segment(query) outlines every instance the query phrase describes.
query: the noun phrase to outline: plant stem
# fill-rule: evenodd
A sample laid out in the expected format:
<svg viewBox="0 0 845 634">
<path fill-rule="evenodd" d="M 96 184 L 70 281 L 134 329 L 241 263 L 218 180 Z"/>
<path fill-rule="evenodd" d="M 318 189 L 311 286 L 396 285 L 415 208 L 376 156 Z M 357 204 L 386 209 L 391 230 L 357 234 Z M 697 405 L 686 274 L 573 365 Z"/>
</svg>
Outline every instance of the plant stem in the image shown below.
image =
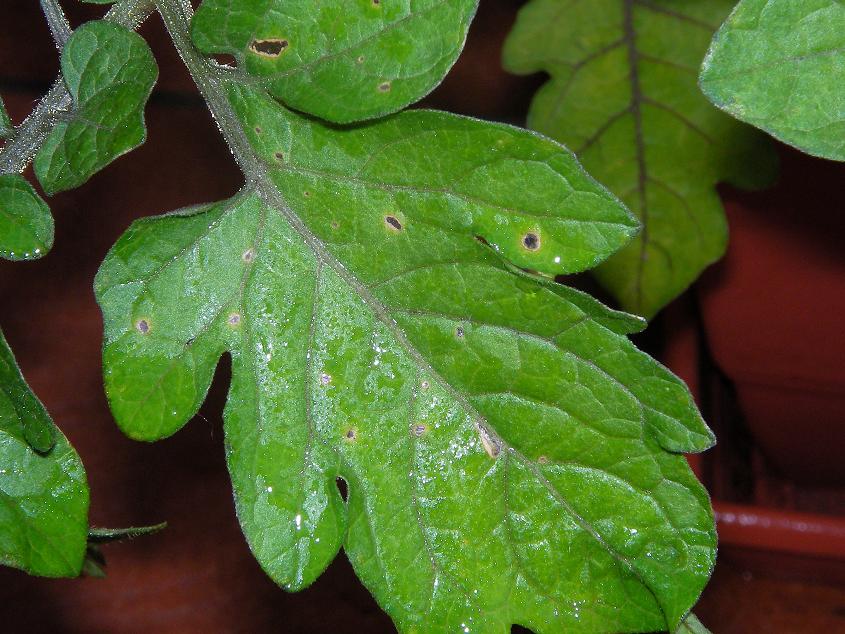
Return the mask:
<svg viewBox="0 0 845 634">
<path fill-rule="evenodd" d="M 225 89 L 220 82 L 220 69 L 212 64 L 197 51 L 190 39 L 189 32 L 189 23 L 193 9 L 187 0 L 156 0 L 156 6 L 164 22 L 176 49 L 192 77 L 208 107 L 213 118 L 239 166 L 248 182 L 257 180 L 264 171 L 264 165 L 255 159 L 252 149 L 228 102 Z"/>
<path fill-rule="evenodd" d="M 71 30 L 70 26 L 58 0 L 40 0 L 41 7 L 46 19 L 57 48 L 60 52 L 66 43 L 71 34 Z"/>
<path fill-rule="evenodd" d="M 71 108 L 74 101 L 66 89 L 61 73 L 47 94 L 43 97 L 35 108 L 8 139 L 0 151 L 0 173 L 20 173 L 27 167 L 54 127 Z M 153 0 L 120 0 L 106 14 L 105 19 L 134 30 L 153 12 Z M 60 13 L 60 8 L 54 3 Z M 42 0 L 42 7 L 46 3 Z"/>
</svg>

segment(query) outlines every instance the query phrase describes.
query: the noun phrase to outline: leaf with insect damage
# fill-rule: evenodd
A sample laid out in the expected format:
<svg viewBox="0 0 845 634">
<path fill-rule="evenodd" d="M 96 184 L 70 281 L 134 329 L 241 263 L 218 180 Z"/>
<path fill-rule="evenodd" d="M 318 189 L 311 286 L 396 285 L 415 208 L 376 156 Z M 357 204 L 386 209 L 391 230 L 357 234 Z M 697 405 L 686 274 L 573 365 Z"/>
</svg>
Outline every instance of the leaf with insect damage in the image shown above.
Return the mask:
<svg viewBox="0 0 845 634">
<path fill-rule="evenodd" d="M 45 191 L 50 194 L 74 188 L 84 183 L 94 174 L 116 159 L 144 142 L 146 134 L 143 117 L 143 110 L 156 79 L 158 70 L 150 50 L 143 38 L 122 26 L 106 21 L 92 21 L 75 30 L 62 51 L 61 68 L 63 77 L 74 104 L 66 119 L 55 126 L 35 157 L 34 164 L 35 173 Z"/>
<path fill-rule="evenodd" d="M 151 441 L 174 434 L 198 411 L 222 354 L 232 357 L 232 382 L 224 416 L 227 455 L 240 523 L 256 557 L 271 578 L 292 591 L 309 585 L 344 547 L 357 573 L 402 632 L 442 631 L 505 632 L 516 622 L 540 632 L 652 631 L 677 627 L 706 583 L 715 559 L 715 531 L 709 499 L 679 452 L 704 450 L 714 442 L 683 384 L 623 336 L 642 328 L 643 320 L 609 310 L 590 297 L 543 277 L 589 268 L 624 245 L 639 227 L 635 217 L 582 170 L 572 154 L 554 142 L 517 128 L 428 111 L 411 111 L 363 126 L 335 129 L 287 110 L 259 89 L 227 82 L 229 115 L 238 122 L 252 151 L 252 183 L 230 200 L 139 221 L 113 246 L 94 285 L 105 320 L 104 368 L 107 392 L 117 422 L 130 437 Z M 348 499 L 336 486 L 338 477 L 348 484 Z"/>
<path fill-rule="evenodd" d="M 25 382 L 5 339 L 0 331 L 0 564 L 19 568 L 32 574 L 51 577 L 77 576 L 82 568 L 88 531 L 87 518 L 89 495 L 84 469 L 78 455 L 52 421 L 46 411 Z"/>
<path fill-rule="evenodd" d="M 705 267 L 723 255 L 727 238 L 727 226 L 716 183 L 727 182 L 744 187 L 761 187 L 772 181 L 776 161 L 764 137 L 713 108 L 701 94 L 696 83 L 698 69 L 714 31 L 733 6 L 735 0 L 534 0 L 522 9 L 504 50 L 505 67 L 519 74 L 547 71 L 552 77 L 534 97 L 527 125 L 572 147 L 586 168 L 623 200 L 642 220 L 643 230 L 633 242 L 595 270 L 594 275 L 626 309 L 650 317 L 689 286 Z"/>
<path fill-rule="evenodd" d="M 345 123 L 378 117 L 397 111 L 418 100 L 439 84 L 460 53 L 479 0 L 322 0 L 318 2 L 289 2 L 285 0 L 204 0 L 195 14 L 192 25 L 192 37 L 202 52 L 229 54 L 236 57 L 240 71 L 259 79 L 269 92 L 289 106 L 334 122 Z"/>
</svg>

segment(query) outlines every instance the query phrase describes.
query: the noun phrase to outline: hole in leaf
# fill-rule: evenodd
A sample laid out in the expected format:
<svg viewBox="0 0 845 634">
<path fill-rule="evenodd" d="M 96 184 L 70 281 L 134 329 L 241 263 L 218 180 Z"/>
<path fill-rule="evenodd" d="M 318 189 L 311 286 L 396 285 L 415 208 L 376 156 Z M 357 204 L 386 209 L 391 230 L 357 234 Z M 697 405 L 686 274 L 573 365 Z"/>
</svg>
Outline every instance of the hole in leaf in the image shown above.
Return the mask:
<svg viewBox="0 0 845 634">
<path fill-rule="evenodd" d="M 535 251 L 539 249 L 541 245 L 539 236 L 536 233 L 530 232 L 523 237 L 522 242 L 523 246 L 527 249 L 531 251 Z"/>
<path fill-rule="evenodd" d="M 252 52 L 258 55 L 269 58 L 275 58 L 280 56 L 289 46 L 289 42 L 285 39 L 270 38 L 268 39 L 255 39 L 250 43 L 249 47 Z"/>
<path fill-rule="evenodd" d="M 215 54 L 214 57 L 215 61 L 220 65 L 235 68 L 237 67 L 237 60 L 232 54 Z"/>
<path fill-rule="evenodd" d="M 344 502 L 348 502 L 348 483 L 344 479 L 340 477 L 336 477 L 336 485 L 339 492 Z"/>
<path fill-rule="evenodd" d="M 142 334 L 147 334 L 150 330 L 150 325 L 147 319 L 141 319 L 136 322 L 136 329 Z"/>
<path fill-rule="evenodd" d="M 388 228 L 394 231 L 399 232 L 404 228 L 401 223 L 394 215 L 387 215 L 384 217 L 384 221 Z"/>
</svg>

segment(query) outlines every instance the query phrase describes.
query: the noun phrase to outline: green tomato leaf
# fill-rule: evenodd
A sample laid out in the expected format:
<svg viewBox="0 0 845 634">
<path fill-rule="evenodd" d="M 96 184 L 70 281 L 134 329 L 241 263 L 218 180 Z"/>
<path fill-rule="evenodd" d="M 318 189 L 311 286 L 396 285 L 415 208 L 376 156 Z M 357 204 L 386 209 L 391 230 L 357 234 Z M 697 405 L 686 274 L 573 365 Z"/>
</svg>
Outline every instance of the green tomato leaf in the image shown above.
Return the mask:
<svg viewBox="0 0 845 634">
<path fill-rule="evenodd" d="M 728 235 L 724 211 L 714 185 L 724 180 L 745 187 L 765 186 L 774 176 L 775 157 L 761 136 L 711 107 L 696 85 L 697 71 L 714 30 L 733 5 L 734 0 L 533 0 L 522 9 L 504 50 L 504 63 L 511 72 L 526 74 L 545 70 L 551 77 L 534 99 L 528 118 L 529 126 L 574 148 L 585 167 L 615 193 L 641 218 L 644 227 L 639 237 L 595 271 L 596 276 L 625 309 L 650 317 L 689 286 L 705 267 L 723 255 Z"/>
<path fill-rule="evenodd" d="M 845 91 L 842 87 L 845 80 L 845 6 L 840 0 L 742 0 L 716 34 L 701 70 L 701 88 L 713 103 L 735 117 L 765 130 L 778 139 L 813 155 L 836 160 L 845 160 Z"/>
<path fill-rule="evenodd" d="M 395 112 L 420 99 L 440 83 L 461 52 L 479 0 L 418 0 L 399 2 L 392 0 L 322 0 L 318 2 L 291 2 L 284 0 L 204 0 L 196 12 L 192 24 L 192 36 L 198 48 L 206 54 L 221 53 L 234 55 L 242 71 L 260 79 L 273 95 L 291 107 L 340 124 L 364 120 Z"/>
<path fill-rule="evenodd" d="M 0 564 L 20 568 L 32 574 L 53 577 L 78 576 L 82 567 L 88 531 L 87 516 L 89 494 L 83 467 L 79 457 L 52 421 L 40 401 L 33 395 L 22 376 L 6 340 L 0 331 Z"/>
<path fill-rule="evenodd" d="M 54 236 L 54 222 L 48 206 L 26 179 L 18 174 L 0 174 L 0 257 L 11 260 L 26 260 L 40 258 L 52 247 Z"/>
<path fill-rule="evenodd" d="M 75 30 L 62 51 L 61 64 L 62 75 L 74 102 L 74 108 L 67 120 L 56 125 L 35 157 L 34 166 L 35 172 L 45 191 L 50 194 L 77 187 L 111 162 L 144 142 L 146 134 L 143 117 L 143 109 L 157 77 L 157 68 L 151 52 L 143 38 L 122 26 L 106 21 L 92 21 Z"/>
<path fill-rule="evenodd" d="M 0 98 L 0 138 L 7 138 L 13 131 L 13 126 L 10 118 L 3 102 Z"/>
<path fill-rule="evenodd" d="M 231 200 L 136 222 L 109 253 L 94 283 L 105 322 L 104 368 L 107 393 L 117 422 L 129 436 L 150 441 L 173 434 L 198 411 L 222 353 L 231 354 L 233 379 L 225 412 L 226 452 L 241 526 L 257 559 L 271 577 L 291 591 L 310 585 L 343 546 L 357 573 L 402 632 L 447 631 L 504 632 L 515 622 L 542 632 L 652 631 L 676 628 L 703 588 L 714 563 L 716 538 L 708 496 L 678 452 L 703 450 L 714 442 L 683 383 L 619 334 L 641 328 L 641 320 L 615 313 L 574 289 L 514 270 L 518 266 L 549 274 L 588 267 L 624 244 L 638 224 L 618 201 L 589 178 L 566 149 L 527 131 L 441 113 L 413 110 L 367 126 L 337 129 L 288 111 L 262 92 L 231 84 L 228 99 L 258 161 L 249 186 Z M 348 500 L 337 490 L 337 477 L 348 483 Z"/>
</svg>

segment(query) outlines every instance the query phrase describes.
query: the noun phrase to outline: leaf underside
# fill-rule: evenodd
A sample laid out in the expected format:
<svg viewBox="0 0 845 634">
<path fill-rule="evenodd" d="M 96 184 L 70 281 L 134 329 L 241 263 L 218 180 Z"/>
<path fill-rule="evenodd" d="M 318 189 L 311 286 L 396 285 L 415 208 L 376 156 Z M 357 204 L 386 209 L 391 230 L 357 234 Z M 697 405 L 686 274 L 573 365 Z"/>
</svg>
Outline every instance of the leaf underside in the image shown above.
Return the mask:
<svg viewBox="0 0 845 634">
<path fill-rule="evenodd" d="M 845 77 L 845 5 L 837 0 L 742 0 L 716 35 L 702 67 L 701 86 L 705 94 L 718 106 L 733 116 L 767 131 L 778 139 L 816 156 L 845 161 L 845 92 L 842 88 Z"/>
<path fill-rule="evenodd" d="M 79 457 L 62 434 L 53 424 L 43 406 L 26 385 L 5 339 L 0 331 L 0 564 L 19 568 L 35 575 L 54 577 L 76 577 L 81 570 L 87 537 L 88 488 L 83 467 Z"/>
<path fill-rule="evenodd" d="M 284 108 L 260 90 L 228 82 L 228 100 L 262 168 L 234 199 L 136 222 L 109 253 L 94 284 L 105 322 L 104 381 L 119 426 L 132 437 L 151 441 L 173 434 L 198 411 L 222 353 L 231 354 L 233 379 L 224 415 L 227 455 L 240 523 L 258 561 L 273 579 L 291 591 L 310 585 L 343 546 L 359 576 L 402 632 L 444 631 L 507 632 L 515 622 L 541 632 L 635 632 L 675 628 L 698 596 L 715 562 L 715 534 L 710 503 L 679 452 L 704 450 L 714 441 L 681 381 L 631 345 L 624 334 L 641 329 L 641 320 L 609 310 L 580 292 L 516 270 L 516 266 L 550 275 L 586 269 L 627 243 L 638 224 L 618 201 L 590 179 L 567 150 L 530 132 L 441 113 L 415 110 L 356 128 L 333 129 Z M 348 483 L 348 500 L 337 490 L 337 477 Z"/>
<path fill-rule="evenodd" d="M 62 52 L 61 67 L 63 78 L 75 105 L 66 119 L 55 126 L 34 159 L 35 173 L 46 193 L 51 194 L 77 187 L 117 158 L 143 143 L 146 135 L 143 117 L 143 109 L 157 77 L 158 70 L 151 52 L 143 38 L 128 29 L 108 21 L 91 21 L 74 30 Z"/>
<path fill-rule="evenodd" d="M 522 9 L 504 50 L 505 67 L 520 74 L 546 71 L 552 78 L 535 96 L 528 118 L 528 126 L 561 141 L 574 150 L 586 169 L 624 201 L 642 221 L 643 231 L 633 242 L 593 272 L 625 309 L 650 317 L 693 282 L 703 269 L 722 255 L 728 238 L 724 211 L 714 185 L 724 181 L 745 187 L 760 187 L 773 179 L 775 160 L 763 137 L 714 109 L 701 94 L 696 83 L 699 66 L 714 31 L 733 5 L 734 0 L 533 0 Z"/>
<path fill-rule="evenodd" d="M 52 247 L 54 236 L 54 225 L 52 216 L 46 203 L 24 177 L 18 174 L 0 174 L 0 257 L 10 260 L 27 260 L 41 257 Z"/>
<path fill-rule="evenodd" d="M 402 2 L 374 0 L 321 0 L 317 2 L 290 2 L 286 0 L 204 0 L 192 21 L 192 37 L 203 53 L 231 54 L 244 71 L 261 80 L 269 92 L 291 107 L 337 123 L 360 121 L 393 113 L 418 100 L 439 84 L 462 50 L 468 28 L 479 0 L 407 0 Z"/>
</svg>

